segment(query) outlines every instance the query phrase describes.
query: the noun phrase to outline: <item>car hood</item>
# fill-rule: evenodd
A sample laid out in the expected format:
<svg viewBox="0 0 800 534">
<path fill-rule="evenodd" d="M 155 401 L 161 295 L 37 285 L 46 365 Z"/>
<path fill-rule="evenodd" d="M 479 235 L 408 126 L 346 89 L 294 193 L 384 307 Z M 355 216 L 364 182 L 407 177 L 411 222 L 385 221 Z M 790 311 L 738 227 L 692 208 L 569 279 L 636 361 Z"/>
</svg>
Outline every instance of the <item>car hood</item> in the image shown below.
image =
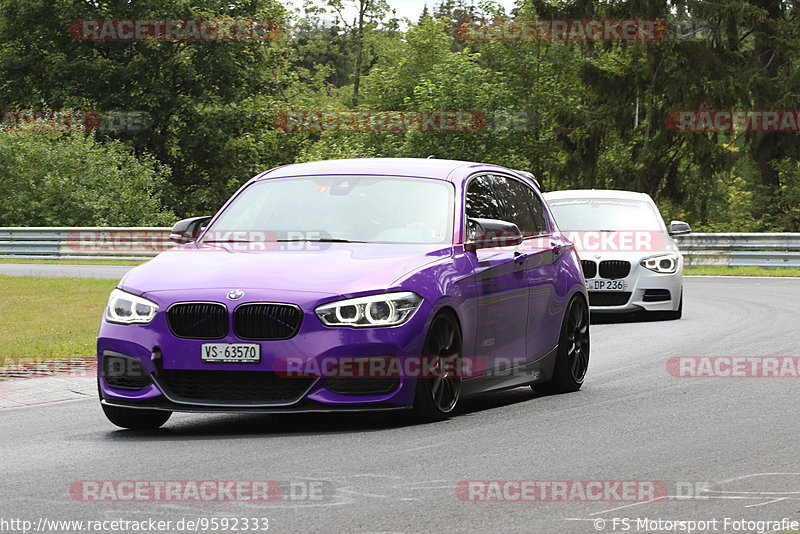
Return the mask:
<svg viewBox="0 0 800 534">
<path fill-rule="evenodd" d="M 303 248 L 316 250 L 288 250 L 244 251 L 236 250 L 236 244 L 193 244 L 169 249 L 155 258 L 131 270 L 120 282 L 119 288 L 139 295 L 161 291 L 217 289 L 262 289 L 280 291 L 298 291 L 347 296 L 364 292 L 390 288 L 401 279 L 426 265 L 451 255 L 451 247 L 443 248 L 439 245 L 317 243 Z"/>
</svg>

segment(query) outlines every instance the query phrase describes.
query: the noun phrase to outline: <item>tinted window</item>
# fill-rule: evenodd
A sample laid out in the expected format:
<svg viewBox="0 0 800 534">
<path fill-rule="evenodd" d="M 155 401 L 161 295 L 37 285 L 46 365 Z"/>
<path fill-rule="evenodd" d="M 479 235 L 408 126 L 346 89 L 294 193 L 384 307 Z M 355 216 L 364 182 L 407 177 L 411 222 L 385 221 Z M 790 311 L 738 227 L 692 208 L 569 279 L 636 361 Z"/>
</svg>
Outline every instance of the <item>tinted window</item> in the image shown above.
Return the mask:
<svg viewBox="0 0 800 534">
<path fill-rule="evenodd" d="M 526 237 L 540 235 L 548 233 L 548 229 L 542 203 L 532 189 L 520 181 L 502 176 L 497 176 L 493 178 L 496 191 L 503 203 L 506 215 L 505 219 L 516 224 Z"/>
<path fill-rule="evenodd" d="M 466 196 L 466 216 L 472 218 L 480 218 L 503 219 L 501 206 L 494 193 L 491 186 L 491 177 L 487 175 L 483 175 L 471 180 L 469 184 Z"/>
</svg>

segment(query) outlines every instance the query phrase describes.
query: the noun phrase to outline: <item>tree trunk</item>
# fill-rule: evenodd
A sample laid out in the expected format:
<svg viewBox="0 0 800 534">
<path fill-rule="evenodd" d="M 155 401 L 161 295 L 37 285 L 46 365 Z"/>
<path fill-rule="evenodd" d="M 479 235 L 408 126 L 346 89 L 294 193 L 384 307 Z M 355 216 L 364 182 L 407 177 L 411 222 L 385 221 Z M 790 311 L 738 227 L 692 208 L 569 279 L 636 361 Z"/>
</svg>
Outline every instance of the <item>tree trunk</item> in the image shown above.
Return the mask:
<svg viewBox="0 0 800 534">
<path fill-rule="evenodd" d="M 356 56 L 354 77 L 353 100 L 353 107 L 357 108 L 358 104 L 358 100 L 360 80 L 362 65 L 362 58 L 364 31 L 364 22 L 365 14 L 369 0 L 361 0 L 359 3 L 359 14 L 356 38 Z"/>
<path fill-rule="evenodd" d="M 756 0 L 751 2 L 767 11 L 767 18 L 756 23 L 754 30 L 755 40 L 753 54 L 753 59 L 757 70 L 768 80 L 776 80 L 783 60 L 782 54 L 774 40 L 779 37 L 773 24 L 782 17 L 780 0 Z M 779 175 L 772 163 L 778 156 L 778 152 L 775 137 L 781 134 L 766 132 L 754 132 L 750 139 L 751 143 L 751 151 L 765 194 L 773 195 L 779 184 Z M 761 111 L 773 109 L 777 97 L 776 90 L 780 85 L 776 83 L 766 83 L 759 81 L 754 86 L 751 93 L 754 110 Z"/>
</svg>

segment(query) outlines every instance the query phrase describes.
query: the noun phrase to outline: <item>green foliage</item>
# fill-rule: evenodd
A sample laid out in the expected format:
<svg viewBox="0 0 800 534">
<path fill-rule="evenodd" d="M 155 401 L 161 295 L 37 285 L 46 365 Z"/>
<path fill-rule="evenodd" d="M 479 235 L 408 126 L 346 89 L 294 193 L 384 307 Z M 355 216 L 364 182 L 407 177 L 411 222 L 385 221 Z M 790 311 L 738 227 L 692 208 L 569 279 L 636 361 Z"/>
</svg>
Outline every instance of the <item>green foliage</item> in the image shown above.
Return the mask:
<svg viewBox="0 0 800 534">
<path fill-rule="evenodd" d="M 271 123 L 271 115 L 248 120 L 256 108 L 259 114 L 269 112 L 279 94 L 291 81 L 287 71 L 287 37 L 271 42 L 186 41 L 182 42 L 144 41 L 122 42 L 74 40 L 67 31 L 73 20 L 84 19 L 272 19 L 287 27 L 283 5 L 274 0 L 246 0 L 226 2 L 218 0 L 138 0 L 134 2 L 76 2 L 72 0 L 24 0 L 0 3 L 0 101 L 3 109 L 45 109 L 134 110 L 148 113 L 152 125 L 146 131 L 104 135 L 107 141 L 118 137 L 132 144 L 137 154 L 151 154 L 173 170 L 169 185 L 163 192 L 164 201 L 181 214 L 215 211 L 239 183 L 253 176 L 255 168 L 293 161 L 296 150 L 292 147 L 277 147 L 272 141 L 257 141 Z"/>
<path fill-rule="evenodd" d="M 64 134 L 35 131 L 0 132 L 0 191 L 0 226 L 153 226 L 172 225 L 175 215 L 161 206 L 159 194 L 169 177 L 169 170 L 150 156 L 135 157 L 131 150 L 118 142 L 99 143 L 90 135 L 79 133 Z"/>
<path fill-rule="evenodd" d="M 458 20 L 508 18 L 499 2 L 447 0 L 432 3 L 417 20 L 401 25 L 383 0 L 311 0 L 291 14 L 276 0 L 139 0 L 135 2 L 76 2 L 72 0 L 22 0 L 0 3 L 0 109 L 79 109 L 143 111 L 151 117 L 151 127 L 141 132 L 99 133 L 82 141 L 119 159 L 120 174 L 155 172 L 146 197 L 186 216 L 213 211 L 245 180 L 266 169 L 286 163 L 330 158 L 400 156 L 449 158 L 491 162 L 534 172 L 546 190 L 574 188 L 615 188 L 647 192 L 656 199 L 666 219 L 684 219 L 698 231 L 800 231 L 800 144 L 795 133 L 682 133 L 667 128 L 667 114 L 679 110 L 759 110 L 796 109 L 800 91 L 800 19 L 793 4 L 771 0 L 667 0 L 587 2 L 583 1 L 519 0 L 512 16 L 521 19 L 663 19 L 675 27 L 676 19 L 703 23 L 704 32 L 656 41 L 625 42 L 471 41 L 460 38 L 455 31 Z M 191 42 L 77 42 L 65 31 L 71 21 L 83 18 L 264 18 L 278 20 L 284 32 L 271 43 Z M 272 122 L 281 110 L 471 110 L 485 114 L 486 124 L 479 132 L 441 132 L 283 133 Z M 26 176 L 46 162 L 59 162 L 58 173 L 69 172 L 70 153 L 79 136 L 8 137 L 2 134 L 3 145 L 27 139 L 27 155 L 42 150 Z M 108 210 L 56 210 L 58 202 L 36 197 L 29 203 L 45 202 L 60 214 L 51 224 L 86 224 L 100 213 L 124 213 L 117 195 Z M 3 219 L 21 225 L 34 211 L 4 206 Z M 70 186 L 91 197 L 87 187 L 77 183 L 59 188 L 52 185 L 38 189 L 59 200 Z M 32 191 L 20 182 L 3 182 L 11 190 Z M 4 145 L 4 158 L 17 156 Z"/>
</svg>

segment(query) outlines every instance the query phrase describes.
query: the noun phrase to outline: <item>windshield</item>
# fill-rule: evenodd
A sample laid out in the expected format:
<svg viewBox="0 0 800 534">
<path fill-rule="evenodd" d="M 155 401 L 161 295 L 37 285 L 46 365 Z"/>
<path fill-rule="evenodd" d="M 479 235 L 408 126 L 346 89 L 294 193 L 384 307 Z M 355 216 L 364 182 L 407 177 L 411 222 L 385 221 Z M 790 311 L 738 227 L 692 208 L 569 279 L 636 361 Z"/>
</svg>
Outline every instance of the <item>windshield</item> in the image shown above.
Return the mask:
<svg viewBox="0 0 800 534">
<path fill-rule="evenodd" d="M 645 231 L 664 231 L 663 222 L 658 214 L 648 202 L 636 200 L 605 198 L 570 198 L 552 199 L 548 198 L 547 202 L 561 231 L 626 231 L 630 230 Z"/>
<path fill-rule="evenodd" d="M 402 177 L 368 176 L 314 176 L 262 180 L 247 187 L 224 211 L 202 239 L 206 242 L 227 240 L 246 241 L 249 232 L 260 232 L 270 236 L 266 240 L 293 241 L 338 241 L 345 242 L 450 244 L 452 240 L 454 190 L 452 184 L 438 180 Z"/>
</svg>

